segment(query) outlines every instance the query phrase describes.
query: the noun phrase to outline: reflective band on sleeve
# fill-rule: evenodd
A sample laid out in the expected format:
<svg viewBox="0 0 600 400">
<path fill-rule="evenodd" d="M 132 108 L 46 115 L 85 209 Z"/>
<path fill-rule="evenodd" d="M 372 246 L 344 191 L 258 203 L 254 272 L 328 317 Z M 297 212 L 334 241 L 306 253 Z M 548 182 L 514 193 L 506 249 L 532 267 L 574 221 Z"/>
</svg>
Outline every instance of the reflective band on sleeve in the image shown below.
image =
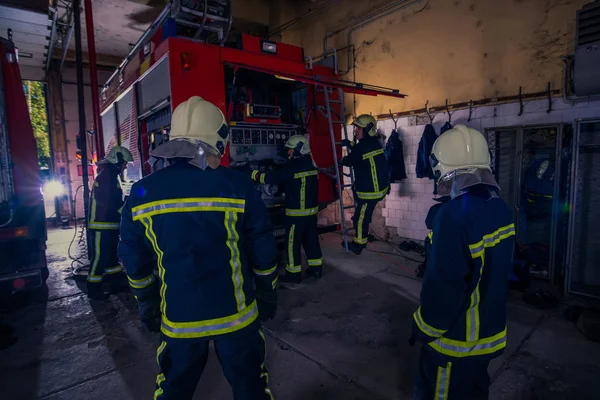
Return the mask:
<svg viewBox="0 0 600 400">
<path fill-rule="evenodd" d="M 245 207 L 245 200 L 241 199 L 227 198 L 184 198 L 180 199 L 172 199 L 152 202 L 137 206 L 132 209 L 133 220 L 138 220 L 160 214 L 179 212 L 221 211 L 222 212 L 243 212 Z"/>
<path fill-rule="evenodd" d="M 231 252 L 230 263 L 232 274 L 231 276 L 233 284 L 237 307 L 237 311 L 242 311 L 246 306 L 246 300 L 243 288 L 244 278 L 243 278 L 241 261 L 240 256 L 240 251 L 238 246 L 239 236 L 236 229 L 237 220 L 237 213 L 229 212 L 225 214 L 225 226 L 227 233 L 227 246 Z"/>
<path fill-rule="evenodd" d="M 259 179 L 261 184 L 265 184 L 266 182 L 266 173 L 262 173 L 261 175 L 260 173 L 260 179 Z"/>
<path fill-rule="evenodd" d="M 154 274 L 151 275 L 143 279 L 137 280 L 131 279 L 133 278 L 128 277 L 129 282 L 131 287 L 135 289 L 143 289 L 149 286 L 153 283 L 155 282 L 155 278 Z"/>
<path fill-rule="evenodd" d="M 267 270 L 263 270 L 253 269 L 253 272 L 257 275 L 262 276 L 266 276 L 270 275 L 275 272 L 276 272 L 278 266 L 276 265 L 272 268 Z"/>
<path fill-rule="evenodd" d="M 285 212 L 287 216 L 310 216 L 318 214 L 319 210 L 318 206 L 313 208 L 307 209 L 286 209 L 286 212 Z"/>
<path fill-rule="evenodd" d="M 372 151 L 368 153 L 366 153 L 362 156 L 363 160 L 368 160 L 366 159 L 372 158 L 378 155 L 384 154 L 384 150 L 383 149 L 379 149 L 379 150 Z"/>
<path fill-rule="evenodd" d="M 256 320 L 258 316 L 258 311 L 256 301 L 236 314 L 227 317 L 195 322 L 180 322 L 178 323 L 169 321 L 163 313 L 161 332 L 167 336 L 173 338 L 198 338 L 216 335 L 220 335 L 237 331 L 246 327 Z"/>
<path fill-rule="evenodd" d="M 253 171 L 251 176 L 254 181 L 256 181 L 258 176 L 260 172 L 257 170 L 255 170 Z"/>
<path fill-rule="evenodd" d="M 308 261 L 308 265 L 311 266 L 322 266 L 323 264 L 323 259 L 321 258 L 319 259 L 309 259 Z"/>
<path fill-rule="evenodd" d="M 120 226 L 121 225 L 117 222 L 102 222 L 90 221 L 88 225 L 88 228 L 94 230 L 118 230 Z"/>
<path fill-rule="evenodd" d="M 492 354 L 505 348 L 506 346 L 506 327 L 503 331 L 491 337 L 482 339 L 475 342 L 466 342 L 453 340 L 441 337 L 429 343 L 429 346 L 441 354 L 459 358 L 473 356 Z"/>
<path fill-rule="evenodd" d="M 443 330 L 435 328 L 425 322 L 422 316 L 421 311 L 421 306 L 413 315 L 413 318 L 421 331 L 427 335 L 431 337 L 437 338 L 444 334 L 448 330 Z"/>
<path fill-rule="evenodd" d="M 390 187 L 386 187 L 386 188 L 378 192 L 357 192 L 357 195 L 359 199 L 368 200 L 377 200 L 383 198 L 387 193 Z"/>
<path fill-rule="evenodd" d="M 311 176 L 318 176 L 318 173 L 315 169 L 314 171 L 310 171 L 299 173 L 294 174 L 294 178 L 297 179 L 305 178 Z"/>
<path fill-rule="evenodd" d="M 449 393 L 449 387 L 451 375 L 452 362 L 447 362 L 446 368 L 439 366 L 437 375 L 435 391 L 434 400 L 447 400 Z"/>
<path fill-rule="evenodd" d="M 472 257 L 475 258 L 482 256 L 485 249 L 494 246 L 504 239 L 515 235 L 515 229 L 514 224 L 511 224 L 500 228 L 494 232 L 489 234 L 485 235 L 482 240 L 476 243 L 469 246 Z"/>
</svg>

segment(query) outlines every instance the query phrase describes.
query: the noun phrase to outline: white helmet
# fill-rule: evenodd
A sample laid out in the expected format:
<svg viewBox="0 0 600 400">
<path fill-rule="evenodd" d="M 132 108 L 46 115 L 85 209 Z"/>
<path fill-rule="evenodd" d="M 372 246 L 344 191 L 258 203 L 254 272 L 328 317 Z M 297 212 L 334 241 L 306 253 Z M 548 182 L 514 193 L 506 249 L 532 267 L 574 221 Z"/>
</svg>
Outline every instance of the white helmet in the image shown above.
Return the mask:
<svg viewBox="0 0 600 400">
<path fill-rule="evenodd" d="M 458 125 L 444 133 L 435 141 L 430 158 L 431 165 L 434 173 L 436 182 L 440 181 L 452 173 L 460 174 L 462 171 L 466 172 L 471 170 L 480 169 L 486 169 L 491 171 L 490 164 L 490 155 L 488 145 L 484 136 L 478 131 L 463 125 Z"/>
<path fill-rule="evenodd" d="M 229 132 L 224 115 L 218 107 L 198 96 L 193 96 L 187 100 L 178 105 L 173 112 L 171 124 L 170 139 L 189 139 L 201 141 L 210 147 L 214 155 L 221 156 L 224 154 Z"/>
<path fill-rule="evenodd" d="M 285 145 L 285 148 L 292 149 L 296 150 L 298 154 L 303 155 L 310 154 L 309 140 L 305 136 L 301 135 L 294 135 L 289 138 Z"/>
<path fill-rule="evenodd" d="M 114 146 L 104 158 L 104 159 L 95 163 L 98 165 L 109 164 L 120 165 L 124 163 L 133 162 L 134 160 L 131 152 L 127 148 L 120 146 Z"/>
</svg>

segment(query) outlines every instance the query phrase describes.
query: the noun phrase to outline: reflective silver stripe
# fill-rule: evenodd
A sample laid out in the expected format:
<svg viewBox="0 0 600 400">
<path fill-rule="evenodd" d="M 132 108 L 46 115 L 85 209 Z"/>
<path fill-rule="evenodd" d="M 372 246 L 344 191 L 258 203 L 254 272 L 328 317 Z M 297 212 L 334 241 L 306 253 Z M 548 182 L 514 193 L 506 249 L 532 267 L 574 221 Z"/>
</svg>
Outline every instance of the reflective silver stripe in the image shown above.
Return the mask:
<svg viewBox="0 0 600 400">
<path fill-rule="evenodd" d="M 421 307 L 412 315 L 419 329 L 429 336 L 432 337 L 439 337 L 447 331 L 437 329 L 431 326 L 424 321 L 421 314 Z"/>
<path fill-rule="evenodd" d="M 313 260 L 308 260 L 308 265 L 311 266 L 321 266 L 323 264 L 323 260 L 321 259 L 311 259 Z"/>
<path fill-rule="evenodd" d="M 297 179 L 304 178 L 310 176 L 317 176 L 318 174 L 318 173 L 315 169 L 314 171 L 310 171 L 299 173 L 294 174 L 294 178 Z"/>
<path fill-rule="evenodd" d="M 367 153 L 363 155 L 363 160 L 365 160 L 369 158 L 372 158 L 378 155 L 383 154 L 384 154 L 384 150 L 382 149 L 378 149 L 380 150 L 377 150 Z"/>
<path fill-rule="evenodd" d="M 205 324 L 193 327 L 175 327 L 167 325 L 163 318 L 162 325 L 162 329 L 175 335 L 194 334 L 205 334 L 206 337 L 214 332 L 224 330 L 229 331 L 235 331 L 235 327 L 244 323 L 256 317 L 258 313 L 256 302 L 253 302 L 249 311 L 232 320 L 224 322 L 218 322 L 211 324 L 207 320 Z"/>
<path fill-rule="evenodd" d="M 286 215 L 289 216 L 309 216 L 318 214 L 319 208 L 318 210 L 318 206 L 313 208 L 307 209 L 286 209 Z"/>
<path fill-rule="evenodd" d="M 485 350 L 494 348 L 500 345 L 505 344 L 507 339 L 506 334 L 500 338 L 496 340 L 489 343 L 480 344 L 476 344 L 472 346 L 458 346 L 449 344 L 442 341 L 444 339 L 438 339 L 432 342 L 443 349 L 449 352 L 456 353 L 465 354 L 477 351 Z"/>
<path fill-rule="evenodd" d="M 88 275 L 87 280 L 87 281 L 92 282 L 102 282 L 103 278 L 103 276 L 98 276 Z"/>
<path fill-rule="evenodd" d="M 115 267 L 106 269 L 105 272 L 107 274 L 113 274 L 118 273 L 123 271 L 123 269 L 120 265 Z"/>
<path fill-rule="evenodd" d="M 236 298 L 238 311 L 242 311 L 245 307 L 245 295 L 243 291 L 243 281 L 238 244 L 239 237 L 235 228 L 235 225 L 237 221 L 237 214 L 233 212 L 229 212 L 225 214 L 225 223 L 227 224 L 228 240 L 228 246 L 231 252 L 231 259 L 230 263 L 232 268 L 232 279 L 234 283 L 235 298 Z"/>
<path fill-rule="evenodd" d="M 288 249 L 288 267 L 294 266 L 295 262 L 294 261 L 293 247 L 294 243 L 295 223 L 290 228 L 288 236 L 288 241 L 287 245 Z"/>
<path fill-rule="evenodd" d="M 89 225 L 88 223 L 88 228 L 90 229 L 105 230 L 118 230 L 120 226 L 121 225 L 117 222 L 96 222 L 90 221 Z"/>
<path fill-rule="evenodd" d="M 152 275 L 147 278 L 140 280 L 134 280 L 130 278 L 128 278 L 130 283 L 130 286 L 135 289 L 142 289 L 147 287 L 155 281 L 155 277 L 156 276 Z"/>
<path fill-rule="evenodd" d="M 479 339 L 477 336 L 477 315 L 476 315 L 478 307 L 479 299 L 479 294 L 476 286 L 476 288 L 472 294 L 471 308 L 468 311 L 469 314 L 468 317 L 470 321 L 467 341 L 475 342 Z"/>
<path fill-rule="evenodd" d="M 386 195 L 389 188 L 390 187 L 386 187 L 386 188 L 378 192 L 357 192 L 357 196 L 361 199 L 368 199 L 366 200 L 373 199 L 378 199 L 382 198 Z"/>
<path fill-rule="evenodd" d="M 446 368 L 438 367 L 438 377 L 437 377 L 435 393 L 434 398 L 436 400 L 447 400 L 448 398 L 449 386 L 451 374 L 451 369 L 452 363 L 448 362 Z"/>
<path fill-rule="evenodd" d="M 224 201 L 180 201 L 176 202 L 165 202 L 161 204 L 156 204 L 140 208 L 132 212 L 132 216 L 139 219 L 142 215 L 153 212 L 166 210 L 167 211 L 188 211 L 185 209 L 194 208 L 219 208 L 234 209 L 242 211 L 244 210 L 245 206 L 244 204 Z"/>
<path fill-rule="evenodd" d="M 302 271 L 302 267 L 300 266 L 295 266 L 290 265 L 286 266 L 286 271 L 287 271 L 291 273 L 299 273 Z"/>
<path fill-rule="evenodd" d="M 485 247 L 489 247 L 495 242 L 500 240 L 502 236 L 515 234 L 515 229 L 513 224 L 501 228 L 489 235 L 485 235 L 483 239 L 478 243 L 476 247 L 470 246 L 470 251 L 472 255 L 478 254 L 483 251 Z"/>
<path fill-rule="evenodd" d="M 267 270 L 263 270 L 253 269 L 253 270 L 256 275 L 265 276 L 271 275 L 273 273 L 277 270 L 277 265 L 276 265 L 272 268 Z"/>
</svg>

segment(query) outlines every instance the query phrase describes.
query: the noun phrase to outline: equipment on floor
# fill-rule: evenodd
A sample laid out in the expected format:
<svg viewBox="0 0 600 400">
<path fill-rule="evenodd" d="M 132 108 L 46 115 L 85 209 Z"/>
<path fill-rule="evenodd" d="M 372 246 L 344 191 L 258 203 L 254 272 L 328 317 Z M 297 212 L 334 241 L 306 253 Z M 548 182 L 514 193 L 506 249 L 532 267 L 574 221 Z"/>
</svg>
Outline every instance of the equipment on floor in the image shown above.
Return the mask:
<svg viewBox="0 0 600 400">
<path fill-rule="evenodd" d="M 381 95 L 399 98 L 405 97 L 397 90 L 344 80 L 338 74 L 336 51 L 328 51 L 320 62 L 304 56 L 302 48 L 242 34 L 237 41 L 228 39 L 232 19 L 228 1 L 217 1 L 214 6 L 203 7 L 197 2 L 174 0 L 169 3 L 140 39 L 105 85 L 101 95 L 101 114 L 106 151 L 119 144 L 132 152 L 134 161 L 127 171 L 127 180 L 137 180 L 165 166 L 164 161 L 150 156 L 151 151 L 170 138 L 170 122 L 172 110 L 192 96 L 198 96 L 217 105 L 225 116 L 229 129 L 227 150 L 221 164 L 248 174 L 254 169 L 280 169 L 285 161 L 280 150 L 290 137 L 304 133 L 308 138 L 312 155 L 319 172 L 319 210 L 339 199 L 341 231 L 346 234 L 344 210 L 355 206 L 345 204 L 342 192 L 353 185 L 353 177 L 345 178 L 337 162 L 342 156 L 341 139 L 348 139 L 343 100 L 345 93 L 373 96 Z M 282 241 L 285 235 L 283 205 L 285 198 L 282 188 L 257 182 L 256 187 L 268 209 L 276 238 Z M 334 227 L 320 227 L 321 231 L 331 231 Z"/>
<path fill-rule="evenodd" d="M 0 253 L 2 257 L 0 264 L 0 292 L 9 294 L 28 289 L 34 289 L 43 285 L 48 276 L 45 251 L 47 234 L 43 195 L 41 191 L 42 185 L 38 164 L 37 147 L 26 101 L 19 66 L 18 51 L 12 39 L 11 30 L 7 39 L 0 37 Z"/>
</svg>

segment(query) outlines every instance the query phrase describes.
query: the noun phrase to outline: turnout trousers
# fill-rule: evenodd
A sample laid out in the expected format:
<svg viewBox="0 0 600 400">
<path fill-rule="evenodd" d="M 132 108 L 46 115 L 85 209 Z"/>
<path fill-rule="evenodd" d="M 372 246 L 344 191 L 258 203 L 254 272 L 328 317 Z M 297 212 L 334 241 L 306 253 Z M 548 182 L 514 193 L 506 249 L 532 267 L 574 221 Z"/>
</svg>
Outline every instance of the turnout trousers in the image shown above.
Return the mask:
<svg viewBox="0 0 600 400">
<path fill-rule="evenodd" d="M 301 253 L 301 248 L 304 248 L 308 261 L 308 266 L 315 268 L 322 268 L 323 263 L 319 237 L 317 229 L 317 215 L 312 216 L 294 217 L 286 216 L 286 273 L 292 275 L 301 274 L 302 270 Z"/>
<path fill-rule="evenodd" d="M 119 230 L 90 230 L 91 239 L 93 251 L 93 256 L 87 279 L 88 284 L 96 283 L 100 284 L 103 280 L 104 275 L 113 275 L 121 273 L 122 269 L 117 256 L 117 248 L 119 240 Z"/>
<path fill-rule="evenodd" d="M 210 341 L 212 340 L 224 374 L 233 391 L 234 400 L 275 400 L 268 386 L 269 376 L 265 366 L 266 348 L 264 332 L 260 329 L 208 339 L 175 339 L 162 336 L 162 342 L 157 351 L 157 359 L 160 369 L 156 382 L 155 400 L 191 400 L 207 361 Z"/>
<path fill-rule="evenodd" d="M 369 228 L 375 208 L 381 199 L 373 200 L 369 200 L 357 199 L 355 212 L 352 219 L 356 233 L 353 242 L 362 249 L 366 248 L 368 242 Z"/>
<path fill-rule="evenodd" d="M 491 360 L 490 358 L 476 357 L 452 358 L 442 355 L 427 345 L 423 345 L 420 355 L 419 367 L 414 389 L 414 400 L 488 400 L 490 379 L 488 372 L 488 366 Z"/>
</svg>

